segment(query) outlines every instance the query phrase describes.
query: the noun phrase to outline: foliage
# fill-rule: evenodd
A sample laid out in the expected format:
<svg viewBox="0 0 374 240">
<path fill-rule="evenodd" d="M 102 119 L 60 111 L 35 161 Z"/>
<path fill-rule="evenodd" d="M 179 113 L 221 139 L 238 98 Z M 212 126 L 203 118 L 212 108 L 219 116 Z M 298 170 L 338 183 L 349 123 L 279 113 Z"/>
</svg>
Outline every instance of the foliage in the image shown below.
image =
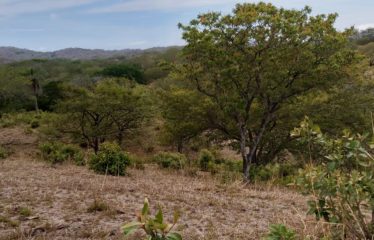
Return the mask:
<svg viewBox="0 0 374 240">
<path fill-rule="evenodd" d="M 343 226 L 340 230 L 345 229 L 347 230 L 341 234 L 352 238 L 365 239 L 369 239 L 374 238 L 374 157 L 371 151 L 372 144 L 366 140 L 367 135 L 352 134 L 346 130 L 342 137 L 334 139 L 322 134 L 318 127 L 307 118 L 293 132 L 293 136 L 300 137 L 300 141 L 308 141 L 320 147 L 319 148 L 322 165 L 314 166 L 312 165 L 301 171 L 300 176 L 297 181 L 298 186 L 307 194 L 311 194 L 313 198 L 308 203 L 310 208 L 309 213 L 314 214 L 318 220 L 320 219 Z M 367 212 L 371 215 L 371 219 L 367 216 Z"/>
<path fill-rule="evenodd" d="M 38 116 L 39 115 L 34 112 L 18 112 L 16 113 L 9 113 L 3 114 L 3 115 L 0 119 L 0 125 L 3 127 L 11 127 L 23 124 L 32 126 L 31 125 L 33 121 L 37 121 L 40 119 L 37 119 L 43 117 L 42 115 Z"/>
<path fill-rule="evenodd" d="M 39 145 L 39 147 L 43 159 L 53 164 L 57 164 L 62 163 L 68 161 L 73 161 L 76 165 L 81 166 L 85 165 L 85 161 L 83 152 L 77 147 L 73 145 L 64 144 L 59 142 L 47 142 Z"/>
<path fill-rule="evenodd" d="M 164 131 L 163 137 L 165 142 L 177 146 L 178 152 L 182 152 L 184 147 L 194 138 L 195 138 L 207 128 L 206 117 L 206 112 L 210 102 L 204 101 L 203 97 L 194 91 L 183 89 L 171 89 L 168 91 L 164 91 L 160 93 L 161 100 L 161 110 L 162 116 L 165 121 L 163 129 Z"/>
<path fill-rule="evenodd" d="M 269 234 L 263 239 L 268 240 L 297 240 L 295 231 L 292 230 L 287 228 L 287 227 L 282 224 L 278 224 L 274 225 L 271 225 Z"/>
<path fill-rule="evenodd" d="M 0 145 L 0 159 L 4 159 L 8 157 L 9 154 L 7 149 Z"/>
<path fill-rule="evenodd" d="M 209 150 L 205 149 L 202 149 L 199 154 L 199 158 L 198 163 L 199 161 L 200 170 L 204 171 L 208 171 L 211 164 L 214 163 L 215 159 L 215 156 Z"/>
<path fill-rule="evenodd" d="M 98 199 L 95 199 L 93 203 L 88 207 L 87 212 L 92 213 L 97 212 L 101 212 L 106 211 L 110 209 L 108 205 L 104 202 Z"/>
<path fill-rule="evenodd" d="M 89 146 L 93 148 L 96 153 L 99 151 L 100 143 L 109 140 L 117 139 L 118 143 L 122 144 L 123 139 L 133 131 L 139 128 L 149 113 L 147 109 L 147 103 L 142 96 L 143 92 L 136 88 L 129 88 L 110 80 L 103 81 L 95 85 L 93 90 L 83 89 L 85 88 L 76 89 L 72 89 L 71 96 L 59 104 L 59 112 L 63 114 L 62 123 L 58 124 L 62 132 L 69 133 L 74 137 L 86 141 Z"/>
<path fill-rule="evenodd" d="M 89 162 L 90 169 L 94 170 L 96 173 L 113 175 L 114 176 L 124 176 L 126 173 L 126 169 L 130 164 L 130 160 L 129 156 L 122 151 L 118 144 L 112 143 L 107 142 L 102 144 L 100 151 L 96 154 L 92 156 Z"/>
<path fill-rule="evenodd" d="M 30 123 L 30 127 L 33 129 L 35 129 L 39 127 L 40 125 L 39 121 L 35 119 L 31 121 L 33 122 Z"/>
<path fill-rule="evenodd" d="M 143 208 L 141 212 L 138 216 L 138 221 L 129 223 L 123 226 L 122 229 L 125 235 L 128 236 L 132 234 L 136 231 L 140 229 L 144 230 L 146 234 L 146 240 L 182 240 L 182 236 L 178 233 L 172 231 L 179 219 L 180 215 L 178 211 L 175 211 L 172 225 L 168 223 L 164 220 L 163 210 L 159 207 L 158 211 L 154 217 L 150 216 L 150 212 L 148 199 L 145 199 Z"/>
<path fill-rule="evenodd" d="M 187 162 L 187 159 L 185 155 L 184 154 L 167 152 L 161 152 L 159 153 L 153 157 L 154 162 L 156 162 L 160 167 L 164 168 L 179 169 L 183 169 Z"/>
<path fill-rule="evenodd" d="M 145 168 L 145 161 L 144 159 L 139 157 L 135 155 L 131 155 L 129 156 L 130 160 L 131 166 L 132 167 L 139 170 L 144 170 Z"/>
<path fill-rule="evenodd" d="M 39 98 L 39 106 L 41 110 L 46 111 L 52 111 L 58 102 L 64 99 L 64 93 L 65 89 L 64 87 L 64 83 L 60 81 L 53 81 L 46 84 L 42 87 L 42 94 Z"/>
<path fill-rule="evenodd" d="M 287 163 L 268 163 L 270 164 L 254 166 L 251 170 L 250 175 L 251 179 L 256 182 L 259 181 L 265 181 L 263 182 L 269 181 L 280 184 L 289 184 L 293 182 L 298 173 L 298 169 L 301 167 L 297 164 Z"/>
<path fill-rule="evenodd" d="M 140 66 L 132 64 L 122 64 L 118 65 L 111 65 L 103 69 L 100 73 L 102 75 L 106 77 L 110 77 L 125 78 L 133 80 L 137 82 L 137 83 L 144 84 L 146 83 L 144 77 L 144 72 L 141 68 Z"/>
<path fill-rule="evenodd" d="M 326 88 L 336 83 L 346 74 L 345 67 L 351 65 L 355 57 L 353 52 L 349 47 L 347 38 L 351 35 L 351 31 L 339 32 L 334 27 L 334 23 L 337 16 L 333 14 L 312 16 L 311 10 L 307 7 L 302 10 L 288 10 L 261 2 L 257 4 L 238 4 L 231 15 L 223 15 L 215 12 L 201 15 L 186 26 L 180 25 L 183 31 L 183 38 L 188 42 L 183 51 L 185 62 L 180 72 L 195 85 L 196 89 L 210 99 L 213 104 L 209 112 L 210 125 L 212 130 L 217 130 L 224 136 L 223 140 L 236 141 L 243 158 L 245 178 L 249 181 L 249 172 L 251 164 L 258 161 L 257 156 L 259 152 L 266 152 L 272 150 L 263 135 L 270 134 L 277 126 L 278 114 L 284 104 L 317 88 Z"/>
</svg>

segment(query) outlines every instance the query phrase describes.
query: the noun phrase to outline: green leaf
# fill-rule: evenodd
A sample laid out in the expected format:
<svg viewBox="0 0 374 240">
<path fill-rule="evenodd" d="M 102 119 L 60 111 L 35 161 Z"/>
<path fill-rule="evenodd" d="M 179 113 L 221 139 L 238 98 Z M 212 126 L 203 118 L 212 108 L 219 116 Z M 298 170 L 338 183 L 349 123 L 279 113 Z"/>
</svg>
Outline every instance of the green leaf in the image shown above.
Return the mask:
<svg viewBox="0 0 374 240">
<path fill-rule="evenodd" d="M 163 213 L 161 207 L 159 207 L 159 209 L 155 217 L 155 222 L 159 223 L 160 224 L 164 223 L 163 222 Z"/>
<path fill-rule="evenodd" d="M 140 228 L 143 224 L 139 222 L 132 222 L 130 223 L 129 223 L 123 226 L 122 229 L 124 233 L 125 236 L 131 235 L 133 232 Z"/>
<path fill-rule="evenodd" d="M 144 205 L 142 211 L 142 215 L 144 216 L 148 215 L 149 211 L 149 202 L 147 198 L 145 198 L 144 203 Z"/>
<path fill-rule="evenodd" d="M 180 210 L 179 212 L 178 210 L 174 212 L 173 220 L 173 224 L 176 224 L 180 218 Z"/>
<path fill-rule="evenodd" d="M 167 236 L 167 240 L 182 240 L 182 236 L 180 234 L 176 233 L 169 233 Z"/>
</svg>

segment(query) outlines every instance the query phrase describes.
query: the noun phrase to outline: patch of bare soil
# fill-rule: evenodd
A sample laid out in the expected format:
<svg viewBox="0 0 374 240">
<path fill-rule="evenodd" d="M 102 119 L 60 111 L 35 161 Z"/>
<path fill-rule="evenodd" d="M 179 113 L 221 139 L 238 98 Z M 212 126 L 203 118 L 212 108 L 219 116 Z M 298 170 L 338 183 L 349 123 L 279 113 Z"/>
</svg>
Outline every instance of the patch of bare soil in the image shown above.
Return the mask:
<svg viewBox="0 0 374 240">
<path fill-rule="evenodd" d="M 121 224 L 136 219 L 136 212 L 141 209 L 144 198 L 149 198 L 154 208 L 159 204 L 164 208 L 166 216 L 171 216 L 174 209 L 179 208 L 183 216 L 177 227 L 186 240 L 205 239 L 219 240 L 260 239 L 267 231 L 269 223 L 286 223 L 304 234 L 313 230 L 305 223 L 305 199 L 298 194 L 287 190 L 275 189 L 266 191 L 243 186 L 239 183 L 230 185 L 221 185 L 209 176 L 191 177 L 178 172 L 164 171 L 152 166 L 147 166 L 145 170 L 129 170 L 129 177 L 113 177 L 97 175 L 86 168 L 67 165 L 53 167 L 36 159 L 37 155 L 32 153 L 36 138 L 22 134 L 17 130 L 0 130 L 0 142 L 12 139 L 17 144 L 13 145 L 15 153 L 0 163 L 0 239 L 123 239 L 120 230 Z"/>
</svg>

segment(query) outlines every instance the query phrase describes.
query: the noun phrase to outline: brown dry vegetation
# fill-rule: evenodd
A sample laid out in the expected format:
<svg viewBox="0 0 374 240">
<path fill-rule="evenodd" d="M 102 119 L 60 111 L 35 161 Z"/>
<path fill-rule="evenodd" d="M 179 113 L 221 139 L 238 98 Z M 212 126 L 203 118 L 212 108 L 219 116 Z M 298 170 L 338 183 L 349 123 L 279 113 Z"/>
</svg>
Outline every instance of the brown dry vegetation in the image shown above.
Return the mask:
<svg viewBox="0 0 374 240">
<path fill-rule="evenodd" d="M 301 235 L 316 234 L 321 228 L 305 218 L 305 198 L 289 190 L 251 186 L 246 188 L 239 182 L 228 185 L 221 184 L 208 175 L 200 174 L 195 178 L 179 172 L 160 170 L 154 166 L 148 164 L 145 170 L 129 170 L 129 177 L 113 177 L 97 175 L 85 168 L 67 164 L 53 167 L 39 160 L 35 151 L 37 139 L 31 135 L 26 135 L 20 128 L 0 130 L 0 144 L 13 148 L 13 154 L 7 159 L 0 162 L 0 239 L 122 239 L 120 228 L 124 222 L 132 221 L 136 216 L 136 212 L 141 208 L 143 199 L 148 196 L 154 208 L 159 203 L 166 211 L 166 215 L 170 217 L 174 208 L 179 208 L 183 215 L 177 228 L 187 240 L 198 239 L 258 239 L 266 233 L 270 223 L 284 223 L 296 229 Z"/>
</svg>

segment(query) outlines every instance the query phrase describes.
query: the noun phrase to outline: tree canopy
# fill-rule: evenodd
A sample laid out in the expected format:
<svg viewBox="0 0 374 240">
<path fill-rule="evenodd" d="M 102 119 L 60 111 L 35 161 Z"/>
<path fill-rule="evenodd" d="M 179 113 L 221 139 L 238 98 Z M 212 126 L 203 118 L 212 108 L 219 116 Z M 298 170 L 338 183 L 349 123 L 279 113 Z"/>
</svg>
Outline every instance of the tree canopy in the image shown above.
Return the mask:
<svg viewBox="0 0 374 240">
<path fill-rule="evenodd" d="M 194 83 L 198 91 L 206 95 L 214 102 L 216 111 L 212 128 L 219 130 L 225 135 L 227 139 L 238 141 L 240 145 L 240 150 L 243 160 L 243 172 L 247 180 L 251 164 L 257 160 L 258 150 L 264 140 L 263 136 L 277 128 L 278 113 L 284 104 L 294 98 L 317 88 L 325 88 L 337 82 L 345 76 L 344 68 L 354 61 L 354 53 L 348 47 L 348 37 L 353 33 L 349 30 L 342 32 L 335 29 L 334 24 L 337 14 L 311 16 L 311 9 L 307 7 L 301 10 L 288 10 L 261 2 L 257 4 L 238 4 L 232 14 L 224 15 L 214 12 L 200 15 L 197 19 L 192 20 L 189 25 L 180 25 L 187 45 L 183 50 L 185 61 L 183 65 L 185 77 Z"/>
</svg>

